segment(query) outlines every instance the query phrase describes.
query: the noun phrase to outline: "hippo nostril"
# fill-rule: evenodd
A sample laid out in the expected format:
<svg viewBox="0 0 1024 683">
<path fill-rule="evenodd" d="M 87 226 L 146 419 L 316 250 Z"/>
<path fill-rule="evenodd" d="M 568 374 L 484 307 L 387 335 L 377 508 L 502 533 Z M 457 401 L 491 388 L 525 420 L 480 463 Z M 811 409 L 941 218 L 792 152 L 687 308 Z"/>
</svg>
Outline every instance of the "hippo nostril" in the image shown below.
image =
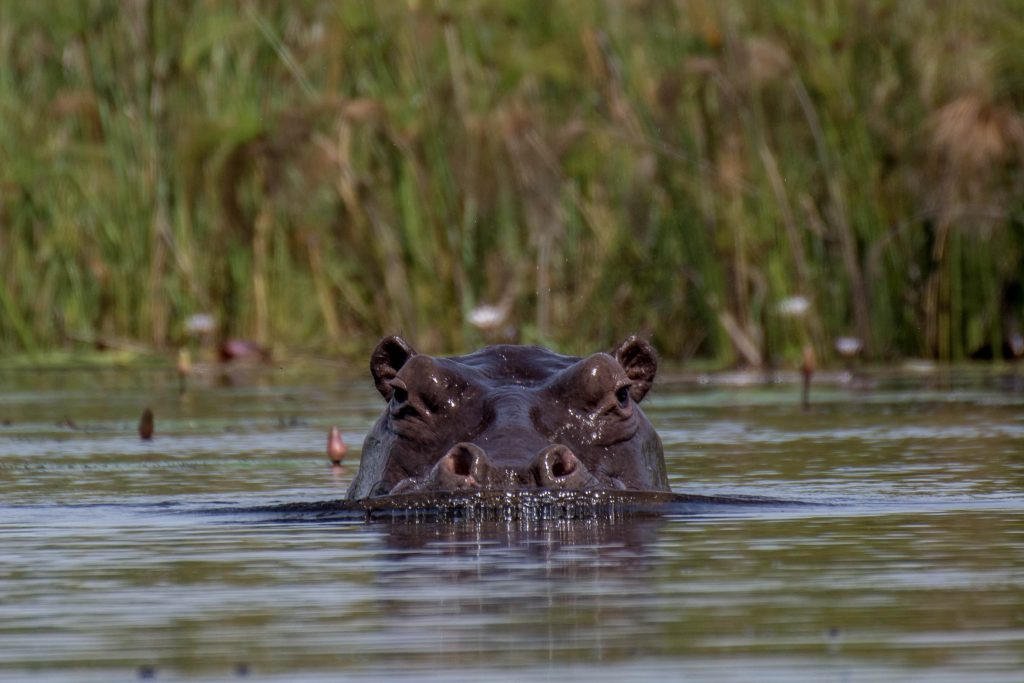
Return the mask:
<svg viewBox="0 0 1024 683">
<path fill-rule="evenodd" d="M 468 476 L 472 473 L 475 456 L 468 449 L 460 448 L 449 453 L 448 460 L 453 473 L 460 476 Z"/>
<path fill-rule="evenodd" d="M 551 474 L 558 479 L 572 474 L 576 468 L 575 457 L 571 460 L 563 458 L 560 458 L 551 464 Z"/>
<path fill-rule="evenodd" d="M 537 455 L 531 468 L 537 483 L 542 487 L 565 488 L 583 488 L 590 478 L 584 465 L 567 446 L 559 445 L 554 445 L 545 449 Z"/>
<path fill-rule="evenodd" d="M 428 479 L 437 488 L 441 490 L 453 490 L 486 486 L 493 473 L 493 469 L 484 451 L 479 447 L 470 443 L 459 443 L 454 446 L 438 461 Z"/>
</svg>

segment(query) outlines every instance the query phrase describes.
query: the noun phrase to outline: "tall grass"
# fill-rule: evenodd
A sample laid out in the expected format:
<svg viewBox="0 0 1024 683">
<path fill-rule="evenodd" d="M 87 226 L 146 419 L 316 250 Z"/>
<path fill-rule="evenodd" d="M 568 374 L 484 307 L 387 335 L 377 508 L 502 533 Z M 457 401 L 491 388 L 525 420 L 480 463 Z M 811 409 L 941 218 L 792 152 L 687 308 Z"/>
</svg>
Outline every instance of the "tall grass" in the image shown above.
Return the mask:
<svg viewBox="0 0 1024 683">
<path fill-rule="evenodd" d="M 578 351 L 614 342 L 631 330 L 649 334 L 667 358 L 759 363 L 793 362 L 808 342 L 826 359 L 837 335 L 857 335 L 875 359 L 920 354 L 953 360 L 1021 330 L 1024 242 L 1024 1 L 905 3 L 899 1 L 794 3 L 465 1 L 461 2 L 101 0 L 0 3 L 0 350 L 34 350 L 86 339 L 133 339 L 161 349 L 183 343 L 188 315 L 212 311 L 221 337 L 244 336 L 285 349 L 361 354 L 382 332 L 401 331 L 426 350 L 456 350 L 507 337 Z M 467 321 L 482 303 L 507 308 L 507 318 L 495 331 L 480 331 Z M 786 316 L 779 303 L 797 295 L 811 303 L 805 316 Z"/>
</svg>

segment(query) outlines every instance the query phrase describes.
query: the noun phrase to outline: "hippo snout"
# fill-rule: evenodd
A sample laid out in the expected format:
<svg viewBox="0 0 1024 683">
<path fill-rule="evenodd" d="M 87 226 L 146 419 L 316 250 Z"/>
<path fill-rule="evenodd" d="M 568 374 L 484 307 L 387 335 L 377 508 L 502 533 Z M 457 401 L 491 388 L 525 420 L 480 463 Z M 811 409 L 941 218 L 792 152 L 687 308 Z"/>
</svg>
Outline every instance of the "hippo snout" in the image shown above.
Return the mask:
<svg viewBox="0 0 1024 683">
<path fill-rule="evenodd" d="M 594 478 L 585 466 L 566 445 L 551 445 L 542 450 L 523 468 L 499 467 L 494 464 L 481 447 L 471 443 L 459 443 L 448 450 L 424 477 L 411 477 L 404 479 L 391 489 L 390 494 L 432 491 L 454 492 L 493 489 L 502 490 L 539 488 L 557 490 L 582 490 L 592 483 Z"/>
</svg>

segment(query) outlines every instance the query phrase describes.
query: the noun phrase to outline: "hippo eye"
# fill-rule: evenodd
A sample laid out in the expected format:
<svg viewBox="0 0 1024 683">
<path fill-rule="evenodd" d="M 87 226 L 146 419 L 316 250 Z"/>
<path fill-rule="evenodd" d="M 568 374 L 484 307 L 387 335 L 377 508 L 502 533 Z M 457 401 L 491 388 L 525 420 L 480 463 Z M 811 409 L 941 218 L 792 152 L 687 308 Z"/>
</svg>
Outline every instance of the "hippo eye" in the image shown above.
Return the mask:
<svg viewBox="0 0 1024 683">
<path fill-rule="evenodd" d="M 616 398 L 618 402 L 621 407 L 626 407 L 630 398 L 629 393 L 629 386 L 621 386 L 616 392 Z"/>
</svg>

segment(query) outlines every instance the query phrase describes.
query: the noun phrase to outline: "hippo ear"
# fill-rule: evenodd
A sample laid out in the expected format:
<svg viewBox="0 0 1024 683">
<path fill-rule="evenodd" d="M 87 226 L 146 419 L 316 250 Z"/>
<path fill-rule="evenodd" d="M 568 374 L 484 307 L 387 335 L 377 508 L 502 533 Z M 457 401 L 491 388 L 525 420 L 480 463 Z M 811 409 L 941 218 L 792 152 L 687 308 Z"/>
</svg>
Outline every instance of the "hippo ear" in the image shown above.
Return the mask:
<svg viewBox="0 0 1024 683">
<path fill-rule="evenodd" d="M 405 340 L 398 336 L 389 336 L 382 339 L 378 344 L 371 355 L 370 368 L 377 389 L 386 400 L 390 400 L 393 392 L 390 381 L 394 379 L 401 368 L 416 352 Z"/>
<path fill-rule="evenodd" d="M 657 369 L 657 358 L 655 350 L 650 343 L 635 335 L 629 337 L 610 353 L 614 356 L 626 372 L 632 383 L 630 389 L 630 396 L 636 402 L 640 402 L 652 386 Z"/>
</svg>

